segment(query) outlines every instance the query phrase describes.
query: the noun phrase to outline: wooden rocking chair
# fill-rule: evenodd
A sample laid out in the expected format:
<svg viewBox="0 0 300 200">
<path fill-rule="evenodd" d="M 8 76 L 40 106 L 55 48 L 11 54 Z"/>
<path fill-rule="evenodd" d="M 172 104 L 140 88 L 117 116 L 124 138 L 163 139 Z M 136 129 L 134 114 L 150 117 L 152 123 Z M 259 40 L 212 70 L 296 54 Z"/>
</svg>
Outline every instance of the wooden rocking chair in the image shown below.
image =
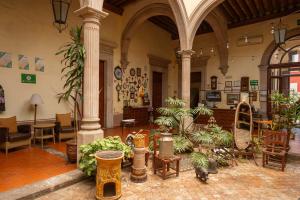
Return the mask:
<svg viewBox="0 0 300 200">
<path fill-rule="evenodd" d="M 276 166 L 281 165 L 281 170 L 284 171 L 286 164 L 288 136 L 288 133 L 286 132 L 274 131 L 268 130 L 264 132 L 263 143 L 263 151 L 262 149 L 263 154 L 263 158 L 262 163 L 264 168 L 266 165 L 271 166 Z"/>
</svg>

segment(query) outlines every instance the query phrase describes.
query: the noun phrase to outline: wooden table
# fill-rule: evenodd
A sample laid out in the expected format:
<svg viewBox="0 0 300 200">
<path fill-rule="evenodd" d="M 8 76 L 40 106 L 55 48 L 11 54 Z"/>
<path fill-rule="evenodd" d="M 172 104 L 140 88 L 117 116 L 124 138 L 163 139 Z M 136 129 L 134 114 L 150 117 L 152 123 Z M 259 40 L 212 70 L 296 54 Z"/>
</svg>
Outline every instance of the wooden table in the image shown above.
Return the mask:
<svg viewBox="0 0 300 200">
<path fill-rule="evenodd" d="M 262 126 L 263 124 L 269 126 L 273 125 L 272 124 L 272 120 L 254 120 L 253 122 L 258 124 L 258 135 L 259 141 L 262 137 Z"/>
<path fill-rule="evenodd" d="M 54 145 L 55 143 L 55 137 L 54 130 L 55 124 L 49 123 L 47 124 L 41 124 L 33 125 L 34 131 L 34 143 L 35 145 L 35 140 L 37 139 L 41 140 L 41 145 L 43 150 L 43 140 L 46 139 L 53 138 Z M 47 129 L 51 129 L 52 134 L 48 134 L 44 135 L 44 131 Z M 37 135 L 36 130 L 41 130 L 41 135 Z"/>
</svg>

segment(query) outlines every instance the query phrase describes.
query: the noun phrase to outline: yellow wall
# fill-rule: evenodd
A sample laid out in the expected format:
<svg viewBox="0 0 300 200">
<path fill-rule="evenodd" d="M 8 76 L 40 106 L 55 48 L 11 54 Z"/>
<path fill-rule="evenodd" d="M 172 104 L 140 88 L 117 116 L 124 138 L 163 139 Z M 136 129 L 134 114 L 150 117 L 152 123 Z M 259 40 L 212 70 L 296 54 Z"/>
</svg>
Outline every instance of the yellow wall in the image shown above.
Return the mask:
<svg viewBox="0 0 300 200">
<path fill-rule="evenodd" d="M 219 66 L 219 59 L 217 50 L 213 56 L 209 51 L 212 47 L 216 50 L 217 46 L 215 37 L 213 33 L 204 34 L 196 37 L 194 43 L 193 49 L 198 53 L 200 52 L 200 48 L 202 48 L 205 55 L 211 56 L 207 65 L 206 86 L 209 90 L 208 84 L 210 84 L 210 77 L 214 75 L 218 77 L 218 89 L 223 89 L 224 87 L 225 81 L 229 81 L 240 80 L 240 77 L 245 76 L 249 76 L 251 81 L 252 79 L 260 81 L 259 70 L 258 66 L 260 63 L 263 54 L 268 45 L 272 42 L 274 36 L 270 33 L 271 29 L 271 22 L 278 23 L 279 19 L 275 19 L 263 22 L 232 29 L 229 29 L 228 33 L 230 46 L 229 49 L 229 66 L 228 73 L 224 77 L 218 68 Z M 259 44 L 240 47 L 237 46 L 237 40 L 244 35 L 252 36 L 255 35 L 263 35 L 263 43 Z M 297 20 L 300 16 L 300 14 L 294 14 L 282 18 L 283 23 L 287 24 L 289 29 L 295 28 L 297 25 Z M 219 107 L 227 108 L 226 99 L 226 94 L 222 93 L 222 102 L 217 104 L 218 108 Z M 255 104 L 258 108 L 260 103 L 257 102 Z"/>
<path fill-rule="evenodd" d="M 64 103 L 58 104 L 56 96 L 62 89 L 63 83 L 60 72 L 62 66 L 60 63 L 60 57 L 54 55 L 62 45 L 69 41 L 69 33 L 67 30 L 60 33 L 53 26 L 53 17 L 51 5 L 49 0 L 11 0 L 9 1 L 0 1 L 0 51 L 4 51 L 12 53 L 13 65 L 12 69 L 0 68 L 0 84 L 5 88 L 6 102 L 6 112 L 0 113 L 0 117 L 6 117 L 16 115 L 18 120 L 33 120 L 33 108 L 29 103 L 30 98 L 33 93 L 39 93 L 44 100 L 44 104 L 38 107 L 38 119 L 45 119 L 54 118 L 55 113 L 62 113 L 70 111 L 70 106 Z M 145 22 L 138 30 L 132 41 L 129 51 L 129 67 L 145 67 L 149 70 L 148 54 L 153 54 L 171 60 L 174 58 L 170 35 L 150 22 Z M 114 67 L 120 64 L 120 44 L 122 32 L 126 24 L 137 8 L 131 5 L 126 15 L 126 11 L 123 16 L 110 13 L 108 17 L 103 20 L 101 27 L 101 39 L 116 43 L 117 47 L 114 51 L 114 58 L 113 63 Z M 72 1 L 72 6 L 68 18 L 69 28 L 81 23 L 81 19 L 76 16 L 73 11 L 79 8 L 78 1 Z M 19 70 L 17 59 L 18 54 L 23 54 L 29 56 L 30 66 L 30 70 Z M 21 83 L 21 73 L 27 73 L 36 74 L 37 78 L 37 84 L 25 84 Z M 44 58 L 45 62 L 45 72 L 37 72 L 34 68 L 34 56 Z M 117 103 L 117 95 L 114 84 L 114 112 L 117 114 L 122 112 L 122 101 Z M 169 79 L 170 88 L 170 93 L 173 93 L 173 80 Z M 177 72 L 172 68 L 173 64 L 170 68 L 170 77 L 178 77 L 171 75 Z M 146 3 L 147 1 L 138 3 L 139 8 Z"/>
</svg>

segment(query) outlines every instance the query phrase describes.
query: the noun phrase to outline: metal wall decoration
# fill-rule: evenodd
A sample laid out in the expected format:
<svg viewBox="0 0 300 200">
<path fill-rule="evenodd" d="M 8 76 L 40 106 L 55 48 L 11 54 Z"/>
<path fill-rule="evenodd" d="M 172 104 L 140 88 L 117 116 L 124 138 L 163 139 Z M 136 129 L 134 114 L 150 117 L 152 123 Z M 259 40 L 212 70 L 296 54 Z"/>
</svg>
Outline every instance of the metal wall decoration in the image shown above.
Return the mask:
<svg viewBox="0 0 300 200">
<path fill-rule="evenodd" d="M 148 78 L 146 73 L 143 74 L 141 68 L 130 68 L 129 73 L 126 77 L 125 73 L 122 71 L 121 67 L 117 66 L 114 70 L 115 81 L 114 82 L 116 85 L 116 89 L 118 96 L 118 101 L 121 101 L 121 96 L 125 107 L 126 106 L 130 106 L 130 103 L 136 103 L 138 102 L 138 98 L 142 97 L 143 98 L 146 92 L 148 84 Z"/>
<path fill-rule="evenodd" d="M 2 86 L 0 84 L 0 112 L 4 112 L 5 110 L 5 101 L 4 90 Z"/>
<path fill-rule="evenodd" d="M 211 76 L 210 80 L 211 78 L 211 90 L 216 90 L 217 88 L 218 77 L 216 76 Z"/>
</svg>

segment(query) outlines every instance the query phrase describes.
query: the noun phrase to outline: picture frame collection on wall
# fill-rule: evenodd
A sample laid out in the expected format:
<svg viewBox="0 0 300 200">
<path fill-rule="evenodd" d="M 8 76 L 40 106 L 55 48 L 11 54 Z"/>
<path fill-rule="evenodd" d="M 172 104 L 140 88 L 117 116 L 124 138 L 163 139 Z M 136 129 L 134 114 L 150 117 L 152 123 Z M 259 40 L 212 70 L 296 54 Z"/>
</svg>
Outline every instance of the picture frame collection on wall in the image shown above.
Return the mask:
<svg viewBox="0 0 300 200">
<path fill-rule="evenodd" d="M 13 64 L 12 53 L 7 52 L 3 51 L 0 51 L 0 68 L 13 68 Z M 30 60 L 28 56 L 22 54 L 18 54 L 17 59 L 18 64 L 17 62 L 18 69 L 23 70 L 30 70 Z M 46 71 L 45 70 L 45 63 L 43 58 L 39 57 L 34 57 L 34 67 L 35 71 L 42 72 Z"/>
</svg>

